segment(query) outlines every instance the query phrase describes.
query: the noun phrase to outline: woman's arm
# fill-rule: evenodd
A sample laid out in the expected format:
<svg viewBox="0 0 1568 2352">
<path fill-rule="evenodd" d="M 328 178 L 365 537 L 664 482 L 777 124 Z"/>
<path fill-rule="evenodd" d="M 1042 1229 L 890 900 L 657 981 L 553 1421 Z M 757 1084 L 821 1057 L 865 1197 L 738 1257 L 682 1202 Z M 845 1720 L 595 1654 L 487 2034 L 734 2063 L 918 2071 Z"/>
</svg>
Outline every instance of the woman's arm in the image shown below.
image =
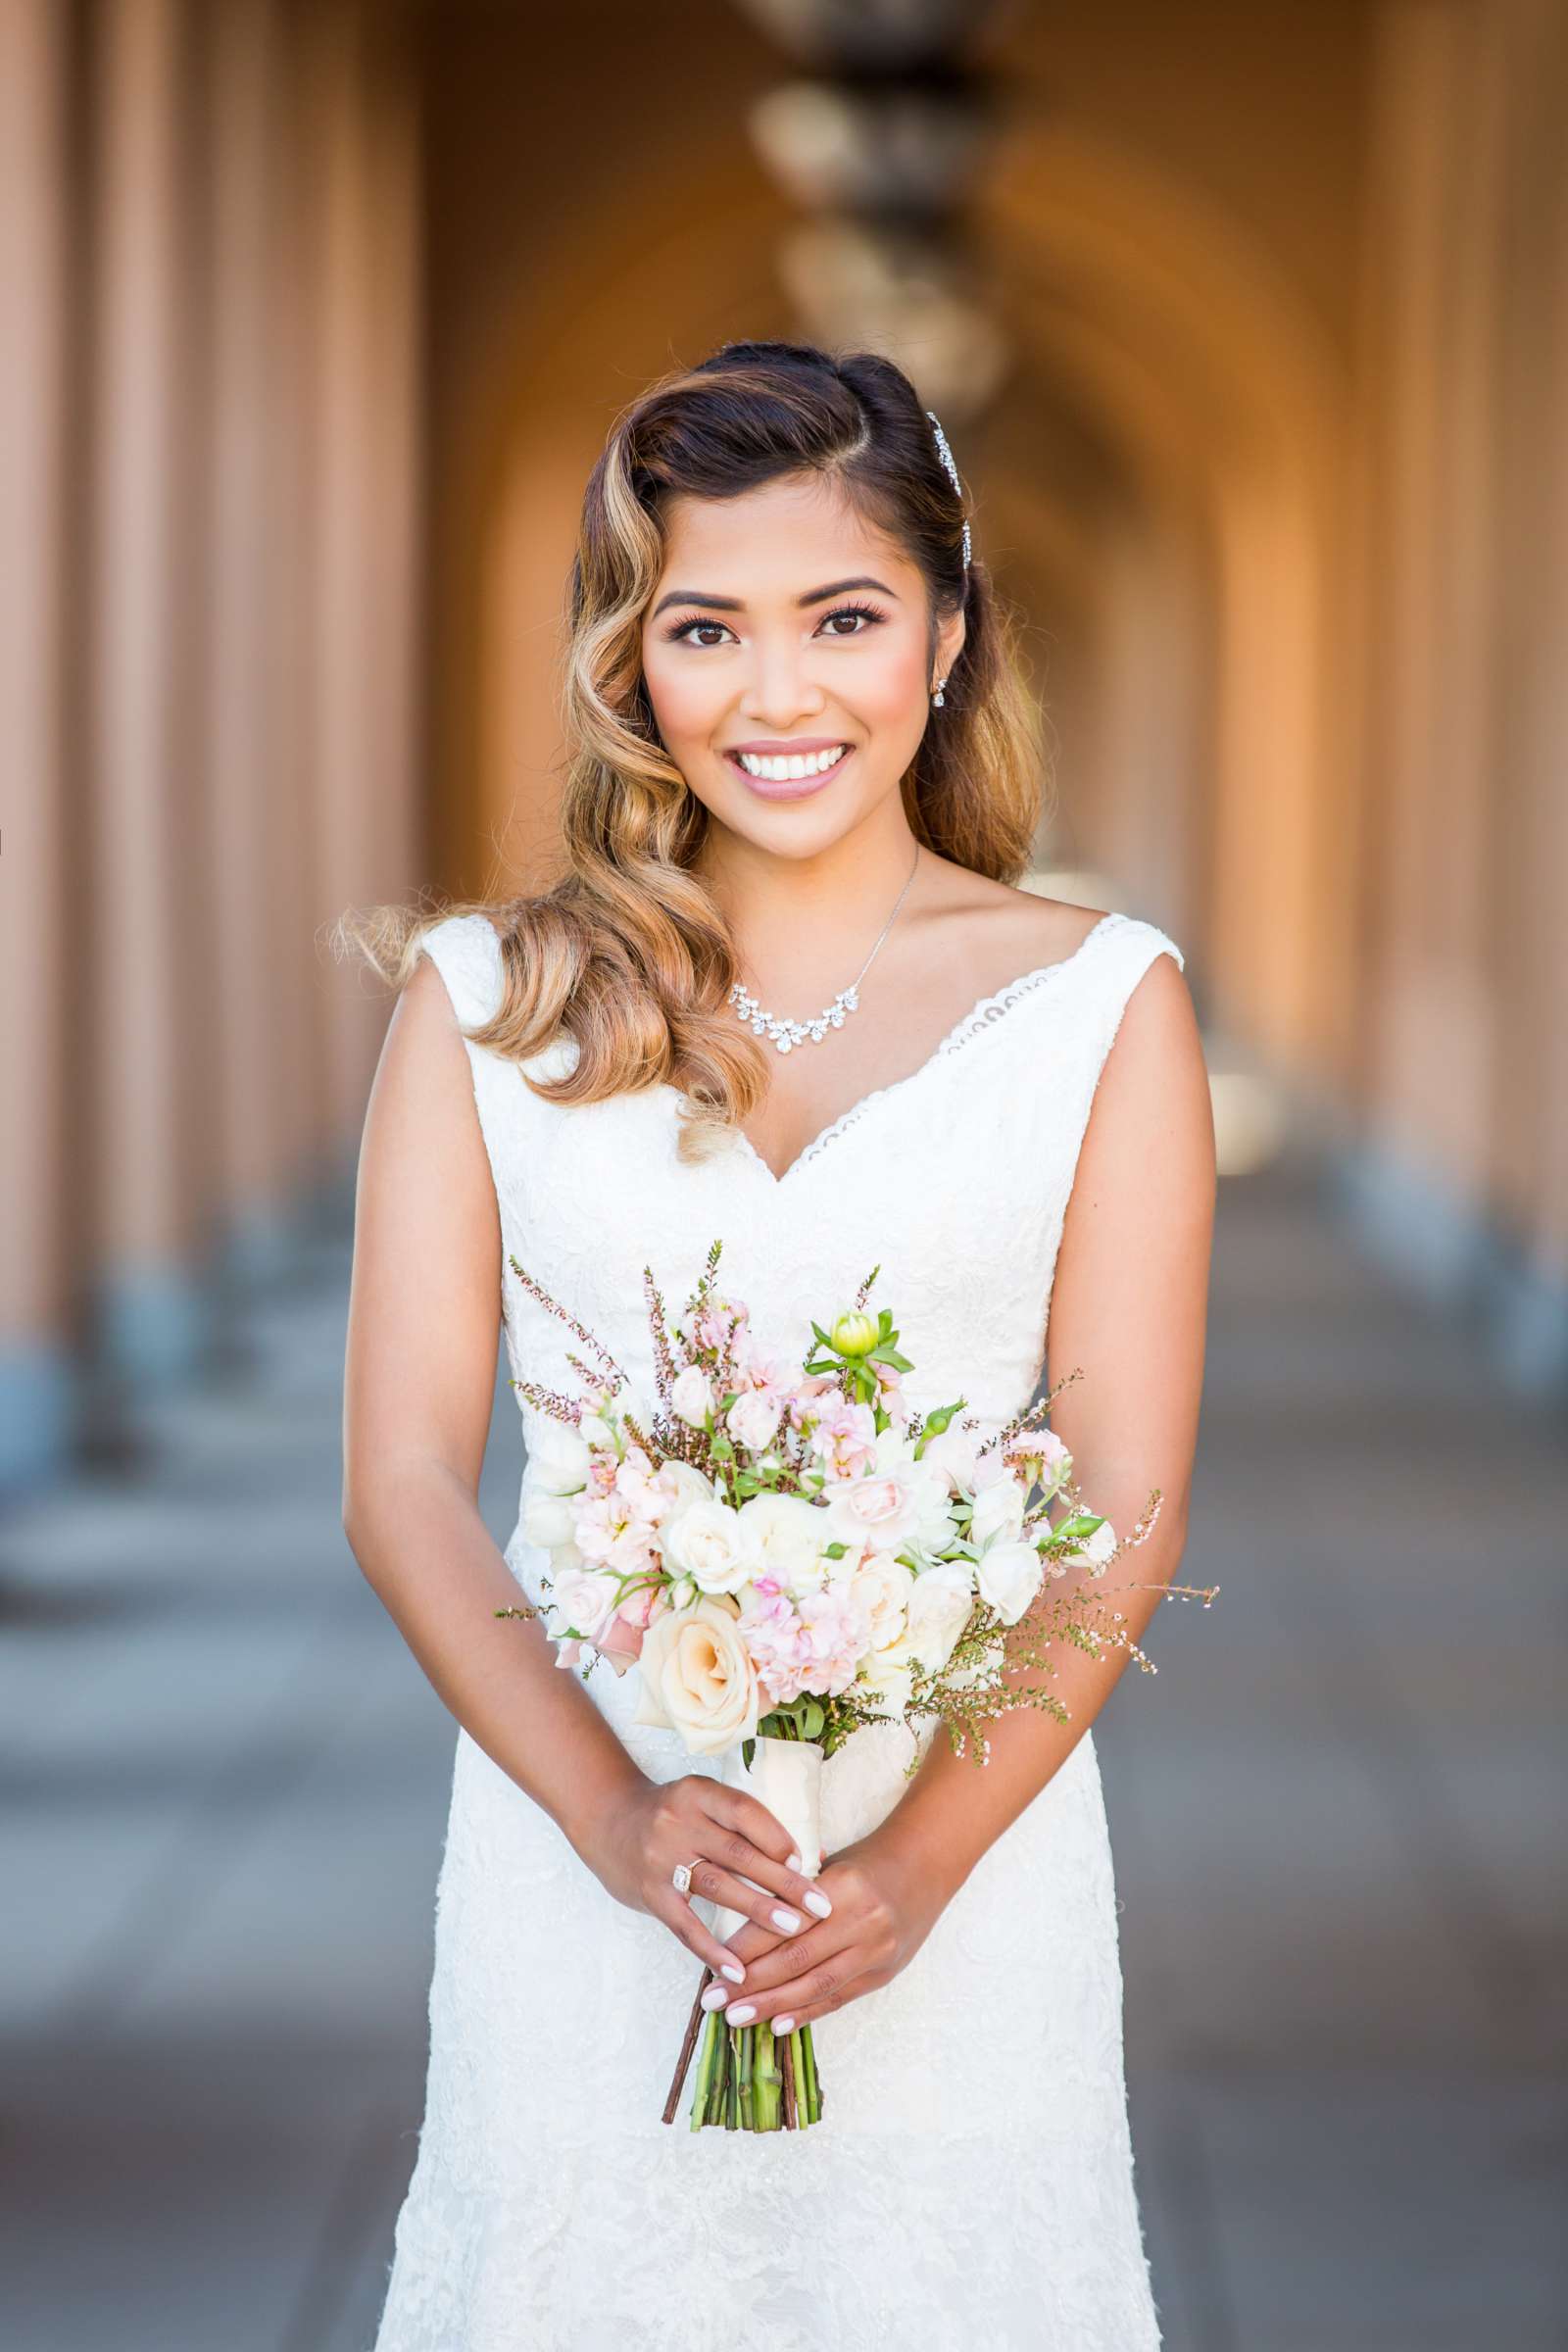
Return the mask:
<svg viewBox="0 0 1568 2352">
<path fill-rule="evenodd" d="M 573 1672 L 563 1671 L 539 1619 L 498 1620 L 495 1610 L 519 1605 L 519 1587 L 481 1518 L 475 1498 L 492 1410 L 500 1323 L 502 1246 L 497 1199 L 474 1101 L 468 1057 L 439 972 L 424 958 L 396 1004 L 370 1095 L 360 1158 L 345 1383 L 343 1523 L 354 1555 L 444 1703 L 494 1762 L 549 1814 L 617 1900 L 652 1913 L 712 1966 L 732 1958 L 669 1883 L 675 1861 L 705 1857 L 693 1889 L 766 1921 L 774 1900 L 800 1901 L 811 1883 L 784 1866 L 793 1840 L 760 1801 L 701 1775 L 661 1786 L 645 1778 Z M 740 1885 L 739 1872 L 773 1890 L 770 1898 Z"/>
<path fill-rule="evenodd" d="M 630 1758 L 575 1678 L 555 1667 L 553 1650 L 538 1620 L 499 1621 L 493 1611 L 519 1604 L 518 1586 L 480 1517 L 475 1498 L 492 1410 L 500 1328 L 501 1244 L 498 1203 L 475 1109 L 467 1055 L 438 970 L 424 957 L 397 1003 L 370 1094 L 359 1164 L 345 1380 L 343 1524 L 355 1556 L 443 1701 L 475 1740 L 578 1843 L 585 1824 L 640 1777 Z"/>
<path fill-rule="evenodd" d="M 1062 1392 L 1051 1423 L 1074 1456 L 1074 1476 L 1089 1507 L 1110 1519 L 1119 1537 L 1133 1527 L 1155 1486 L 1163 1496 L 1154 1534 L 1116 1562 L 1105 1582 L 1162 1586 L 1172 1580 L 1184 1554 L 1202 1380 L 1216 1176 L 1211 1102 L 1200 1034 L 1187 983 L 1171 957 L 1160 955 L 1133 991 L 1100 1080 L 1064 1222 L 1050 1312 L 1048 1386 L 1078 1365 L 1084 1377 Z M 1107 1648 L 1099 1662 L 1067 1644 L 1057 1644 L 1051 1688 L 1071 1712 L 1065 1725 L 1039 1708 L 1015 1707 L 989 1727 L 990 1759 L 982 1768 L 940 1734 L 875 1842 L 938 1883 L 945 1902 L 987 1849 L 1051 1780 L 1097 1718 L 1130 1660 L 1127 1650 Z M 1159 1603 L 1158 1591 L 1117 1597 L 1131 1640 L 1138 1641 Z M 1004 1678 L 1016 1689 L 1039 1684 L 1037 1672 L 1018 1668 Z M 1043 1611 L 1067 1588 L 1048 1581 L 1037 1605 Z"/>
<path fill-rule="evenodd" d="M 1079 1365 L 1084 1378 L 1063 1391 L 1051 1422 L 1069 1448 L 1086 1503 L 1127 1533 L 1157 1486 L 1163 1501 L 1154 1533 L 1116 1563 L 1105 1582 L 1168 1583 L 1184 1552 L 1201 1385 L 1216 1177 L 1211 1102 L 1200 1033 L 1186 981 L 1174 961 L 1161 954 L 1133 991 L 1100 1079 L 1081 1151 L 1055 1266 L 1049 1328 L 1050 1383 Z M 820 1882 L 835 1899 L 835 1917 L 789 1945 L 766 1949 L 758 1928 L 747 1924 L 731 1939 L 751 1970 L 744 1999 L 755 2014 L 803 2025 L 886 1983 L 907 1963 L 977 1861 L 1049 1782 L 1092 1725 L 1130 1659 L 1128 1651 L 1107 1647 L 1100 1663 L 1065 1643 L 1052 1649 L 1053 1689 L 1071 1712 L 1064 1726 L 1039 1708 L 1015 1707 L 989 1726 L 990 1761 L 958 1758 L 942 1729 L 887 1820 L 825 1866 Z M 1117 1598 L 1134 1642 L 1159 1603 L 1157 1592 Z M 1039 1686 L 1039 1673 L 1020 1667 L 1004 1677 L 1013 1688 Z M 1066 1587 L 1047 1582 L 1038 1609 Z"/>
</svg>

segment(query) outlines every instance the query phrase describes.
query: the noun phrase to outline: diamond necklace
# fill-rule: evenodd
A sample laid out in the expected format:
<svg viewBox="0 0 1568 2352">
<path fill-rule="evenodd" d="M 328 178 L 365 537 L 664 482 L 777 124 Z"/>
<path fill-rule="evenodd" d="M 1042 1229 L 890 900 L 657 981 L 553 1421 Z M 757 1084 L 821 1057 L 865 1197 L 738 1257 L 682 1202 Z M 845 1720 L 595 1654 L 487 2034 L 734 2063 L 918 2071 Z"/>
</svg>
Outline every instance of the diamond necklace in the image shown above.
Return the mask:
<svg viewBox="0 0 1568 2352">
<path fill-rule="evenodd" d="M 803 1022 L 768 1013 L 737 978 L 728 994 L 742 1020 L 748 1022 L 756 1035 L 768 1035 L 781 1054 L 806 1042 L 820 1042 L 830 1028 L 841 1028 L 847 1014 L 858 1008 L 858 986 L 894 921 L 918 865 L 919 846 L 917 841 L 914 862 L 883 928 L 855 979 L 816 1018 Z"/>
</svg>

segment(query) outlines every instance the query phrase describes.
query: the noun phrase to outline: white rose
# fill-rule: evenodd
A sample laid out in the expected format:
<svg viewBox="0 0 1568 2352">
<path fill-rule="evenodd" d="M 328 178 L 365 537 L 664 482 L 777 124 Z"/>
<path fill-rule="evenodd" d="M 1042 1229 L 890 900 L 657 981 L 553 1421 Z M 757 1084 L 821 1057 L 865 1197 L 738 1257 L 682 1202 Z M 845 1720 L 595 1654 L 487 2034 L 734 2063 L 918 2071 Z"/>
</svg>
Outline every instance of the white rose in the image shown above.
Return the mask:
<svg viewBox="0 0 1568 2352">
<path fill-rule="evenodd" d="M 713 1407 L 713 1395 L 710 1381 L 700 1366 L 690 1365 L 678 1374 L 671 1387 L 671 1408 L 678 1417 L 694 1428 L 703 1428 Z"/>
<path fill-rule="evenodd" d="M 973 1611 L 974 1591 L 968 1562 L 943 1563 L 917 1576 L 909 1601 L 906 1640 L 922 1664 L 933 1674 L 946 1665 Z"/>
<path fill-rule="evenodd" d="M 742 1503 L 739 1514 L 751 1561 L 749 1574 L 774 1576 L 784 1590 L 797 1596 L 821 1587 L 833 1563 L 823 1560 L 823 1545 L 833 1539 L 827 1513 L 801 1496 L 767 1490 Z"/>
<path fill-rule="evenodd" d="M 907 1620 L 908 1604 L 916 1580 L 908 1569 L 889 1553 L 874 1552 L 866 1556 L 851 1580 L 851 1592 L 869 1621 L 869 1645 L 873 1651 L 883 1651 L 903 1636 Z"/>
<path fill-rule="evenodd" d="M 526 1455 L 537 1485 L 551 1494 L 562 1495 L 579 1492 L 585 1487 L 590 1467 L 590 1450 L 579 1430 L 547 1417 L 526 1444 Z"/>
<path fill-rule="evenodd" d="M 529 1494 L 523 1510 L 523 1534 L 528 1543 L 546 1548 L 551 1548 L 573 1540 L 576 1521 L 576 1505 L 569 1495 L 536 1488 Z"/>
<path fill-rule="evenodd" d="M 687 1610 L 662 1614 L 646 1632 L 639 1657 L 640 1694 L 635 1721 L 676 1731 L 691 1753 L 715 1753 L 756 1735 L 760 1716 L 760 1686 L 756 1670 L 737 1626 L 733 1602 L 704 1597 Z"/>
<path fill-rule="evenodd" d="M 553 1639 L 560 1639 L 569 1631 L 592 1642 L 605 1629 L 615 1612 L 618 1588 L 616 1579 L 609 1574 L 578 1568 L 565 1568 L 555 1576 L 552 1583 L 550 1631 Z"/>
<path fill-rule="evenodd" d="M 587 1446 L 598 1452 L 607 1452 L 618 1455 L 619 1449 L 614 1430 L 607 1419 L 597 1414 L 584 1414 L 578 1422 L 578 1432 Z"/>
<path fill-rule="evenodd" d="M 756 1554 L 739 1512 L 710 1494 L 687 1505 L 662 1528 L 661 1543 L 665 1565 L 673 1575 L 688 1574 L 704 1593 L 734 1592 L 756 1573 Z"/>
<path fill-rule="evenodd" d="M 1001 1478 L 982 1488 L 976 1495 L 971 1526 L 971 1536 L 976 1544 L 983 1547 L 1000 1539 L 1013 1544 L 1021 1538 L 1027 1494 L 1020 1481 L 1008 1471 Z"/>
<path fill-rule="evenodd" d="M 973 1435 L 955 1424 L 926 1441 L 920 1461 L 941 1468 L 952 1492 L 973 1490 L 975 1468 L 975 1440 Z"/>
<path fill-rule="evenodd" d="M 1075 1567 L 1086 1567 L 1091 1575 L 1102 1574 L 1106 1565 L 1117 1549 L 1118 1540 L 1112 1523 L 1106 1518 L 1083 1543 L 1062 1555 L 1062 1559 Z"/>
<path fill-rule="evenodd" d="M 757 1390 L 745 1392 L 730 1409 L 726 1417 L 727 1430 L 736 1442 L 754 1453 L 761 1452 L 770 1443 L 777 1430 L 781 1415 L 781 1402 Z"/>
<path fill-rule="evenodd" d="M 1011 1626 L 1022 1616 L 1040 1589 L 1045 1572 L 1036 1546 L 1026 1542 L 1004 1542 L 991 1544 L 981 1555 L 975 1570 L 981 1597 L 997 1612 L 1004 1624 Z"/>
</svg>

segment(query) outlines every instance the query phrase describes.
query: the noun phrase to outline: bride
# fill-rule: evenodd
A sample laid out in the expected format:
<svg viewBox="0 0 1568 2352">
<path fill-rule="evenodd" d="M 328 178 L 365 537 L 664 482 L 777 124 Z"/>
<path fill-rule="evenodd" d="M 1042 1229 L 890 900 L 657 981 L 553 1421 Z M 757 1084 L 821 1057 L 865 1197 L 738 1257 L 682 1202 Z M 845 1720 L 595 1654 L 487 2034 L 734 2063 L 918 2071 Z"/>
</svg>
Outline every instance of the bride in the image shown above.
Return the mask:
<svg viewBox="0 0 1568 2352">
<path fill-rule="evenodd" d="M 879 1266 L 920 1410 L 959 1395 L 982 1420 L 1009 1419 L 1048 1382 L 1077 1379 L 1053 1413 L 1093 1507 L 1129 1529 L 1154 1486 L 1164 1502 L 1125 1609 L 1136 1639 L 1182 1555 L 1200 1402 L 1215 1168 L 1207 1080 L 1180 948 L 1151 923 L 1020 890 L 1041 812 L 1038 742 L 946 435 L 896 365 L 796 345 L 741 342 L 652 386 L 616 419 L 587 484 L 570 590 L 562 875 L 534 897 L 347 917 L 350 936 L 399 992 L 369 1102 L 360 1166 L 346 1383 L 344 1523 L 357 1559 L 459 1726 L 436 1913 L 425 2115 L 391 2263 L 375 2352 L 834 2352 L 885 2332 L 906 2351 L 1139 2352 L 1160 2340 L 1135 2192 L 1125 2098 L 1115 1895 L 1092 1727 L 1127 1655 L 1065 1653 L 1054 1685 L 1070 1719 L 1020 1706 L 993 1726 L 989 1761 L 958 1757 L 928 1716 L 863 1727 L 824 1767 L 824 1866 L 811 1880 L 772 1812 L 637 1712 L 637 1673 L 560 1671 L 541 1619 L 502 1620 L 522 1594 L 548 1606 L 548 1417 L 521 1402 L 526 1464 L 514 1536 L 498 1550 L 475 1504 L 502 1328 L 512 1375 L 573 1396 L 572 1337 L 515 1271 L 559 1298 L 653 1395 L 643 1268 L 679 1311 L 715 1238 L 759 1347 L 782 1361 Z M 810 2131 L 732 2133 L 661 2117 L 703 1964 L 731 2021 L 813 2024 L 825 2107 Z"/>
</svg>

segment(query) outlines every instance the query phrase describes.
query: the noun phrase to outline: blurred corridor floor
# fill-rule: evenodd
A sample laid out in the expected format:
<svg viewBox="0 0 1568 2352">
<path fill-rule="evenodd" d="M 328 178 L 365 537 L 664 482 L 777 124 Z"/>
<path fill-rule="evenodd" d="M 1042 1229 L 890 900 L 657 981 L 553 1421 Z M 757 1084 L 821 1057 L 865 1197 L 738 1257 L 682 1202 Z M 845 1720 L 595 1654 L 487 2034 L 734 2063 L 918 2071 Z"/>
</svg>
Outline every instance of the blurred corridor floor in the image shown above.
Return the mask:
<svg viewBox="0 0 1568 2352">
<path fill-rule="evenodd" d="M 1559 1421 L 1484 1391 L 1462 1340 L 1377 1281 L 1331 1227 L 1309 1186 L 1280 1172 L 1223 1188 L 1200 1471 L 1184 1580 L 1224 1587 L 1214 1612 L 1171 1603 L 1147 1638 L 1160 1674 L 1126 1678 L 1098 1730 L 1119 1877 L 1135 2147 L 1167 2352 L 1544 2352 L 1563 2343 L 1560 1871 L 1553 1800 L 1561 1755 L 1557 1579 L 1567 1497 Z M 339 1413 L 348 1254 L 337 1243 L 246 1325 L 244 1369 L 151 1411 L 155 1445 L 133 1479 L 82 1478 L 12 1514 L 0 1563 L 0 1863 L 4 1926 L 0 2337 L 13 2352 L 367 2352 L 421 2115 L 432 1908 L 455 1730 L 359 1573 L 339 1531 Z M 482 1501 L 498 1539 L 514 1520 L 521 1449 L 511 1392 L 501 1385 Z"/>
</svg>

